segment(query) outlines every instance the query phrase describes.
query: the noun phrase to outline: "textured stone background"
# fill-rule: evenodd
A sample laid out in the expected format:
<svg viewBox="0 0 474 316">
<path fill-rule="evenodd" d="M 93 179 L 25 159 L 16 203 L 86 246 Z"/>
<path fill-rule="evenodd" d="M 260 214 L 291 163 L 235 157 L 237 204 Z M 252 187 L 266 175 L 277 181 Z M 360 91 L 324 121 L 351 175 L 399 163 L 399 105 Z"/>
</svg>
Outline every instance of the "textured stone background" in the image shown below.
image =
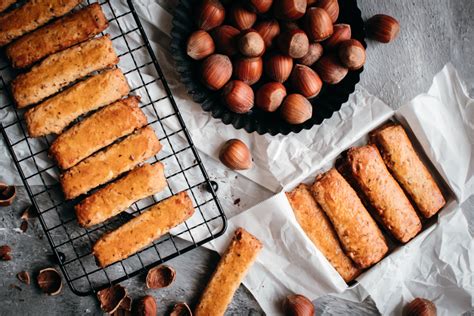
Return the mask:
<svg viewBox="0 0 474 316">
<path fill-rule="evenodd" d="M 394 108 L 398 107 L 418 94 L 427 90 L 431 83 L 432 78 L 449 60 L 453 63 L 467 83 L 471 96 L 474 96 L 474 0 L 443 0 L 403 1 L 388 0 L 386 1 L 360 1 L 359 5 L 365 19 L 376 13 L 391 14 L 400 20 L 402 27 L 400 36 L 396 42 L 386 45 L 368 42 L 368 62 L 362 75 L 361 84 L 372 93 Z M 0 292 L 0 315 L 63 315 L 102 314 L 94 297 L 77 297 L 66 287 L 58 297 L 47 297 L 41 294 L 35 285 L 25 286 L 16 281 L 16 273 L 23 270 L 30 271 L 33 275 L 40 269 L 54 264 L 49 258 L 51 251 L 37 220 L 32 221 L 26 233 L 19 233 L 20 215 L 29 202 L 24 190 L 20 189 L 17 201 L 13 207 L 0 208 L 0 244 L 6 243 L 12 246 L 14 260 L 0 263 L 2 274 Z M 177 269 L 177 280 L 170 288 L 146 293 L 155 296 L 158 302 L 159 314 L 163 315 L 175 301 L 188 301 L 191 305 L 196 301 L 219 258 L 216 253 L 200 248 L 168 262 Z M 374 315 L 379 313 L 370 299 L 362 304 L 356 304 L 328 296 L 315 301 L 318 315 Z M 241 285 L 229 309 L 229 315 L 260 315 L 261 311 L 258 305 L 247 290 Z M 123 283 L 135 298 L 144 294 L 142 276 Z M 215 171 L 217 166 L 211 159 L 203 159 L 211 177 L 218 179 L 223 176 Z M 171 12 L 176 0 L 158 0 L 161 4 Z M 222 197 L 224 206 L 232 207 L 232 199 L 228 197 Z M 474 211 L 474 197 L 467 202 L 469 212 Z M 261 194 L 261 200 L 271 195 L 270 191 Z M 250 206 L 243 201 L 240 206 L 243 210 Z M 11 284 L 19 285 L 21 289 L 11 288 Z M 471 220 L 471 234 L 473 229 Z"/>
</svg>

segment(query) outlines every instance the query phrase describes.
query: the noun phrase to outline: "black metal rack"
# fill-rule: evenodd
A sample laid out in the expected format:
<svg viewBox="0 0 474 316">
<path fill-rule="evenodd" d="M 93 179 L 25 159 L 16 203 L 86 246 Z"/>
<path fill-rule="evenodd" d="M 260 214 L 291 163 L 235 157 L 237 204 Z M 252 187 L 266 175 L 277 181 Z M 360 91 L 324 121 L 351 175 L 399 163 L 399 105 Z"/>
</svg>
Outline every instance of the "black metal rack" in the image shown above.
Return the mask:
<svg viewBox="0 0 474 316">
<path fill-rule="evenodd" d="M 36 138 L 28 138 L 22 110 L 18 110 L 13 103 L 8 86 L 15 73 L 9 66 L 5 57 L 0 56 L 0 107 L 1 131 L 30 198 L 39 215 L 40 222 L 67 282 L 73 292 L 79 295 L 88 295 L 132 277 L 166 261 L 185 253 L 223 234 L 226 228 L 226 218 L 212 185 L 195 148 L 162 71 L 156 58 L 131 0 L 127 0 L 127 4 L 111 0 L 99 1 L 109 21 L 109 27 L 104 33 L 109 33 L 120 58 L 119 66 L 127 77 L 133 94 L 142 96 L 141 107 L 164 147 L 162 151 L 149 161 L 153 163 L 159 161 L 163 163 L 168 184 L 167 188 L 155 196 L 138 201 L 126 212 L 100 225 L 87 229 L 81 228 L 76 222 L 73 207 L 80 200 L 65 201 L 57 181 L 60 171 L 48 156 L 48 149 L 55 137 L 51 136 Z M 196 211 L 193 217 L 144 249 L 128 258 L 105 268 L 98 268 L 91 252 L 92 245 L 102 234 L 115 228 L 159 201 L 183 190 L 187 191 L 192 198 Z"/>
</svg>

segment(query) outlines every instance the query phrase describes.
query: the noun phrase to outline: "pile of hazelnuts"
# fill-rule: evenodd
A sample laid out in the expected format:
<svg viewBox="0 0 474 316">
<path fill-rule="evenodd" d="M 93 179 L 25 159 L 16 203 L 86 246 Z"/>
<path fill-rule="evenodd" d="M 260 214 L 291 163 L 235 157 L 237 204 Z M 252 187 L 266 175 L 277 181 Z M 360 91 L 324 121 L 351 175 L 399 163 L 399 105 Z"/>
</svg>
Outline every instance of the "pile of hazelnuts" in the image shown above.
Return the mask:
<svg viewBox="0 0 474 316">
<path fill-rule="evenodd" d="M 347 24 L 334 24 L 339 16 L 339 0 L 253 0 L 231 1 L 229 6 L 225 6 L 218 0 L 201 0 L 196 10 L 198 30 L 191 34 L 187 42 L 187 55 L 193 59 L 201 61 L 201 78 L 206 87 L 214 91 L 221 90 L 224 102 L 230 111 L 241 114 L 248 113 L 254 106 L 266 112 L 274 112 L 278 110 L 284 120 L 291 124 L 301 124 L 311 118 L 313 109 L 310 100 L 319 94 L 324 83 L 332 85 L 341 82 L 350 70 L 360 69 L 365 63 L 366 53 L 363 45 L 357 39 L 351 39 L 351 27 Z M 391 37 L 388 42 L 398 34 L 398 23 L 394 27 L 384 28 L 374 22 L 375 33 L 382 37 Z"/>
</svg>

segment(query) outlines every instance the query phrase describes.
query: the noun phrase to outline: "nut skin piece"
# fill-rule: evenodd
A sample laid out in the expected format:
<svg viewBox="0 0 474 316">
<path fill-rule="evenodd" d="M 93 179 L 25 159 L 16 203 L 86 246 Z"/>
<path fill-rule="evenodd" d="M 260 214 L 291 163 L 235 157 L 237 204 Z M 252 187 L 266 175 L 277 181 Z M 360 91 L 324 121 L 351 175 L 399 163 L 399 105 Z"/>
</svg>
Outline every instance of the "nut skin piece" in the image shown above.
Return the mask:
<svg viewBox="0 0 474 316">
<path fill-rule="evenodd" d="M 265 43 L 261 35 L 257 31 L 253 30 L 245 30 L 241 35 L 238 40 L 238 46 L 239 50 L 244 56 L 249 57 L 258 57 L 264 54 L 265 48 Z"/>
<path fill-rule="evenodd" d="M 307 0 L 275 0 L 274 5 L 274 13 L 277 18 L 290 21 L 296 20 L 300 18 L 305 14 L 307 5 Z"/>
<path fill-rule="evenodd" d="M 321 8 L 323 9 L 327 12 L 331 19 L 332 23 L 335 23 L 339 15 L 339 7 L 338 0 L 318 0 L 316 4 L 316 6 Z"/>
<path fill-rule="evenodd" d="M 156 316 L 157 314 L 157 305 L 155 300 L 153 296 L 147 295 L 146 295 L 138 301 L 134 315 L 141 316 Z"/>
<path fill-rule="evenodd" d="M 278 82 L 268 82 L 260 87 L 257 91 L 255 101 L 256 106 L 264 111 L 269 112 L 273 112 L 277 110 L 280 106 L 287 94 L 286 89 L 284 85 Z"/>
<path fill-rule="evenodd" d="M 286 81 L 289 77 L 293 68 L 293 59 L 288 56 L 276 54 L 269 57 L 265 62 L 265 71 L 268 77 L 273 80 L 282 83 Z"/>
<path fill-rule="evenodd" d="M 222 163 L 229 168 L 233 170 L 243 170 L 250 169 L 252 165 L 252 159 L 250 151 L 246 144 L 241 141 L 237 139 L 232 139 L 227 141 L 221 149 L 219 154 L 219 158 Z"/>
<path fill-rule="evenodd" d="M 60 293 L 62 289 L 62 280 L 61 276 L 57 270 L 53 268 L 47 268 L 40 271 L 37 277 L 37 281 L 38 285 L 43 292 L 47 294 L 52 296 L 56 295 Z"/>
<path fill-rule="evenodd" d="M 394 40 L 398 36 L 400 28 L 399 22 L 394 18 L 388 15 L 382 14 L 378 14 L 367 20 L 366 25 L 367 34 L 369 38 L 373 39 L 382 43 L 388 43 Z"/>
<path fill-rule="evenodd" d="M 319 42 L 324 40 L 330 37 L 333 33 L 333 24 L 329 15 L 325 10 L 318 7 L 309 8 L 305 17 L 305 29 L 310 40 L 315 42 Z"/>
<path fill-rule="evenodd" d="M 252 12 L 244 8 L 242 5 L 236 4 L 231 8 L 230 13 L 230 19 L 232 23 L 237 29 L 242 30 L 250 29 L 254 24 L 256 22 L 257 16 L 254 12 Z"/>
<path fill-rule="evenodd" d="M 205 59 L 201 66 L 202 79 L 204 84 L 211 90 L 219 90 L 228 82 L 232 75 L 232 64 L 230 60 L 227 56 L 220 54 L 213 54 Z"/>
<path fill-rule="evenodd" d="M 301 58 L 296 60 L 299 63 L 308 66 L 312 66 L 323 54 L 323 50 L 324 52 L 322 45 L 319 43 L 310 43 L 309 47 L 308 52 L 306 55 Z"/>
<path fill-rule="evenodd" d="M 338 50 L 339 52 L 339 58 L 342 64 L 350 70 L 356 70 L 361 68 L 365 64 L 366 58 L 366 54 L 365 49 L 362 44 L 358 41 L 354 39 L 350 39 L 341 43 Z"/>
<path fill-rule="evenodd" d="M 263 62 L 261 57 L 257 57 L 255 58 L 238 58 L 234 61 L 233 70 L 234 77 L 244 82 L 249 85 L 253 85 L 255 83 L 261 78 L 263 71 Z"/>
<path fill-rule="evenodd" d="M 222 24 L 224 20 L 225 16 L 225 10 L 222 4 L 217 0 L 203 0 L 202 3 L 198 9 L 197 20 L 198 27 L 203 30 L 208 31 Z"/>
<path fill-rule="evenodd" d="M 332 84 L 336 84 L 343 80 L 345 76 L 346 76 L 348 72 L 348 68 L 344 67 L 340 62 L 336 55 L 326 55 L 322 57 L 316 62 L 314 66 L 314 70 L 318 73 L 320 77 L 325 83 Z"/>
<path fill-rule="evenodd" d="M 337 24 L 333 25 L 333 34 L 325 41 L 323 43 L 326 50 L 332 50 L 336 48 L 342 42 L 351 39 L 351 28 L 349 24 Z"/>
<path fill-rule="evenodd" d="M 278 46 L 282 53 L 289 56 L 293 58 L 302 58 L 308 53 L 309 49 L 309 41 L 308 37 L 304 31 L 300 29 L 291 29 L 293 30 L 288 30 L 282 33 L 278 38 Z"/>
<path fill-rule="evenodd" d="M 319 93 L 322 87 L 322 82 L 318 74 L 308 66 L 298 64 L 294 68 L 291 75 L 290 79 L 293 87 L 297 92 L 301 94 L 308 99 L 316 97 Z"/>
<path fill-rule="evenodd" d="M 192 33 L 187 42 L 187 55 L 195 60 L 200 60 L 205 58 L 214 53 L 215 49 L 215 45 L 213 40 L 211 36 L 207 32 L 202 30 L 199 30 L 193 33 Z"/>
<path fill-rule="evenodd" d="M 235 113 L 242 114 L 249 112 L 252 108 L 254 104 L 254 94 L 252 88 L 247 84 L 242 81 L 238 80 L 232 80 L 225 85 L 223 89 L 223 95 L 224 101 L 226 105 L 229 110 Z"/>
<path fill-rule="evenodd" d="M 223 25 L 214 29 L 211 33 L 211 35 L 214 40 L 215 45 L 217 53 L 220 53 L 228 56 L 232 56 L 238 53 L 237 42 L 238 35 L 240 34 L 240 31 L 234 27 L 229 25 Z"/>
<path fill-rule="evenodd" d="M 261 14 L 266 12 L 269 11 L 273 3 L 273 0 L 248 0 L 248 5 L 247 5 L 252 12 L 260 13 Z"/>
<path fill-rule="evenodd" d="M 0 260 L 7 261 L 11 260 L 12 258 L 10 252 L 11 254 L 11 247 L 7 245 L 4 245 L 0 246 Z"/>
<path fill-rule="evenodd" d="M 192 312 L 190 308 L 187 303 L 183 302 L 182 302 L 174 305 L 173 309 L 170 314 L 169 316 L 192 316 Z"/>
<path fill-rule="evenodd" d="M 415 298 L 415 299 L 405 306 L 403 310 L 403 315 L 406 316 L 435 316 L 437 315 L 437 311 L 436 307 L 433 302 L 430 301 L 426 299 L 420 298 Z"/>
<path fill-rule="evenodd" d="M 0 206 L 8 206 L 12 204 L 16 196 L 16 187 L 14 186 L 10 186 L 6 184 L 0 182 Z"/>
<path fill-rule="evenodd" d="M 284 303 L 285 315 L 290 316 L 313 316 L 315 311 L 314 312 L 314 307 L 312 303 L 309 299 L 302 295 L 294 294 L 296 295 L 288 295 Z"/>
<path fill-rule="evenodd" d="M 289 94 L 284 100 L 281 106 L 281 114 L 284 120 L 291 124 L 300 124 L 305 122 L 312 117 L 312 105 L 303 95 L 299 94 Z"/>
<path fill-rule="evenodd" d="M 272 46 L 275 39 L 280 33 L 280 26 L 277 20 L 267 20 L 269 21 L 264 21 L 260 22 L 255 25 L 254 29 L 260 34 L 264 41 L 267 49 L 271 47 Z"/>
<path fill-rule="evenodd" d="M 146 283 L 147 288 L 152 289 L 166 288 L 172 284 L 175 279 L 176 275 L 176 271 L 171 267 L 167 265 L 160 265 L 160 266 L 153 268 L 147 272 Z"/>
</svg>

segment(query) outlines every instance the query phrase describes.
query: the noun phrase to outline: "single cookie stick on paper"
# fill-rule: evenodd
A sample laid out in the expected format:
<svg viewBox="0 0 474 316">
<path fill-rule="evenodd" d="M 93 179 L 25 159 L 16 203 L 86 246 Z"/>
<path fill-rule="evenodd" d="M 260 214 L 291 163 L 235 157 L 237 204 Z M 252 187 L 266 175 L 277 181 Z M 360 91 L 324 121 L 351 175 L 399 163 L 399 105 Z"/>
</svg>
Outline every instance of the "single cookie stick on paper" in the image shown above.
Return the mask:
<svg viewBox="0 0 474 316">
<path fill-rule="evenodd" d="M 231 242 L 226 251 L 221 258 L 217 267 L 205 289 L 197 306 L 194 312 L 194 316 L 217 316 L 224 315 L 227 308 L 240 284 L 257 257 L 262 248 L 262 243 L 256 238 L 242 228 L 238 228 L 235 232 Z"/>
</svg>

